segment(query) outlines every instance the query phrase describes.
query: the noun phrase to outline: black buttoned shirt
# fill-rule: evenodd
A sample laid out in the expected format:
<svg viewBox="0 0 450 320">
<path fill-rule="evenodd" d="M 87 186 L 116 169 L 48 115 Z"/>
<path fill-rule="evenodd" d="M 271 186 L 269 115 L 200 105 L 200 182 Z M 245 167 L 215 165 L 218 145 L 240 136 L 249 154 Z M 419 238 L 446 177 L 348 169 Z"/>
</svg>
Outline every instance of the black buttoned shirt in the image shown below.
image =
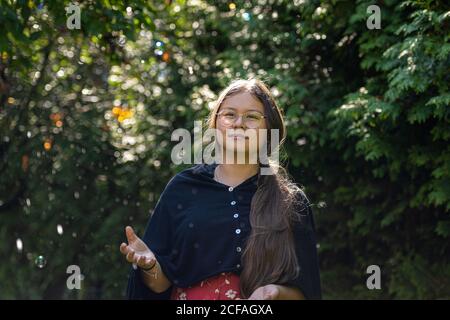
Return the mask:
<svg viewBox="0 0 450 320">
<path fill-rule="evenodd" d="M 252 176 L 234 188 L 218 182 L 214 178 L 214 170 L 217 164 L 200 164 L 180 172 L 171 179 L 162 193 L 149 220 L 146 230 L 142 239 L 154 253 L 165 275 L 173 285 L 163 293 L 155 293 L 143 283 L 139 269 L 131 269 L 127 292 L 128 299 L 169 299 L 172 286 L 186 288 L 214 275 L 224 272 L 233 272 L 239 275 L 242 269 L 241 254 L 251 230 L 249 219 L 251 200 L 257 188 L 258 174 Z M 299 276 L 284 284 L 299 288 L 306 298 L 321 299 L 320 278 L 317 257 L 314 220 L 309 202 L 303 192 L 307 211 L 306 218 L 297 223 L 293 229 L 296 251 L 300 269 Z"/>
</svg>

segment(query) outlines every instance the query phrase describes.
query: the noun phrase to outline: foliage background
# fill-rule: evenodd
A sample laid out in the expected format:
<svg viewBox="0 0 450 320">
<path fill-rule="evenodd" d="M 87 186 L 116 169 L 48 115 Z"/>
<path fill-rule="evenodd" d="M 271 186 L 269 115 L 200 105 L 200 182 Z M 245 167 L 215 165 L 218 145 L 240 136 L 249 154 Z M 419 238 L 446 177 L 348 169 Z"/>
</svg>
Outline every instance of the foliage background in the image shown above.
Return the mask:
<svg viewBox="0 0 450 320">
<path fill-rule="evenodd" d="M 268 83 L 286 115 L 289 129 L 286 147 L 290 172 L 306 191 L 312 201 L 317 222 L 323 291 L 325 299 L 450 299 L 450 143 L 449 109 L 450 57 L 450 8 L 441 1 L 317 1 L 311 0 L 207 1 L 203 0 L 153 1 L 81 1 L 81 30 L 69 30 L 66 26 L 66 1 L 0 1 L 0 299 L 104 299 L 124 297 L 128 268 L 117 248 L 124 239 L 124 226 L 131 223 L 141 234 L 155 204 L 168 179 L 183 168 L 170 163 L 171 131 L 181 127 L 193 129 L 193 121 L 203 119 L 220 90 L 236 77 L 258 76 Z M 78 264 L 84 276 L 81 290 L 66 289 L 67 265 Z M 382 290 L 366 289 L 366 268 L 375 263 L 382 269 Z M 381 29 L 368 30 L 366 8 L 373 3 L 381 7 Z"/>
</svg>

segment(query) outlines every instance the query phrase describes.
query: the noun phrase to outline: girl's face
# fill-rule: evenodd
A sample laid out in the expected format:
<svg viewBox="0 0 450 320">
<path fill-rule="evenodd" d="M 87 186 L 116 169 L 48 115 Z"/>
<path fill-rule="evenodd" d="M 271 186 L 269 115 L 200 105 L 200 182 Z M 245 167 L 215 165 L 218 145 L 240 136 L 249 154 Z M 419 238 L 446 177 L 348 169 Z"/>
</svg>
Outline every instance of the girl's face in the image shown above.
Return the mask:
<svg viewBox="0 0 450 320">
<path fill-rule="evenodd" d="M 222 103 L 217 112 L 216 127 L 222 135 L 223 141 L 223 152 L 231 152 L 231 154 L 240 153 L 245 153 L 246 157 L 246 162 L 248 162 L 248 155 L 253 152 L 256 157 L 260 146 L 267 142 L 266 135 L 261 132 L 261 139 L 259 134 L 261 129 L 267 129 L 264 108 L 263 104 L 249 93 L 245 91 L 226 98 Z M 226 158 L 227 164 L 232 159 Z M 219 144 L 222 145 L 219 138 Z"/>
</svg>

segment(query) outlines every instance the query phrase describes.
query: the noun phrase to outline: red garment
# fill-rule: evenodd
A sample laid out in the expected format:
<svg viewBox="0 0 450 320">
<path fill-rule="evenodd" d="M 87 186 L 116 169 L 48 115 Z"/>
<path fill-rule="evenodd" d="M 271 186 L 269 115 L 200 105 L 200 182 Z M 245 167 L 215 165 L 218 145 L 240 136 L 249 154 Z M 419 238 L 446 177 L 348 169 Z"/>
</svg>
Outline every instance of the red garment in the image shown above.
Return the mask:
<svg viewBox="0 0 450 320">
<path fill-rule="evenodd" d="M 236 300 L 241 299 L 239 284 L 239 276 L 231 272 L 225 272 L 209 278 L 187 288 L 173 287 L 171 296 L 171 300 Z"/>
</svg>

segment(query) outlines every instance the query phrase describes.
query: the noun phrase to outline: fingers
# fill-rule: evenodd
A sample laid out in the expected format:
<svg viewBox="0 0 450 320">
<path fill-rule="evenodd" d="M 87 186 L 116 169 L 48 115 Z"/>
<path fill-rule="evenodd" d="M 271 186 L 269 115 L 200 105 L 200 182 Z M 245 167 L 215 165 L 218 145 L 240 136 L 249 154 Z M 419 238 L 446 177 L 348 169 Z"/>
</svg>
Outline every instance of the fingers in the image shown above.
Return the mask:
<svg viewBox="0 0 450 320">
<path fill-rule="evenodd" d="M 146 257 L 144 256 L 140 256 L 136 259 L 137 261 L 137 265 L 141 268 L 148 268 L 146 262 Z"/>
<path fill-rule="evenodd" d="M 271 292 L 267 292 L 269 293 L 265 293 L 263 297 L 263 300 L 272 300 L 273 298 L 273 293 Z"/>
<path fill-rule="evenodd" d="M 145 256 L 141 256 L 139 257 L 138 257 L 137 261 L 137 265 L 142 268 L 148 268 L 146 260 L 146 257 Z"/>
<path fill-rule="evenodd" d="M 155 258 L 149 258 L 144 255 L 136 254 L 136 252 L 129 246 L 124 243 L 123 242 L 120 246 L 120 252 L 124 255 L 126 256 L 126 260 L 131 263 L 135 264 L 140 267 L 146 269 L 152 267 L 156 261 Z"/>
<path fill-rule="evenodd" d="M 123 242 L 120 246 L 120 251 L 123 255 L 127 256 L 131 251 L 135 251 L 130 246 L 124 243 Z"/>
<path fill-rule="evenodd" d="M 269 286 L 263 286 L 265 287 L 260 287 L 255 290 L 250 296 L 247 300 L 273 300 L 277 298 L 279 291 L 275 288 L 273 288 Z"/>
<path fill-rule="evenodd" d="M 272 296 L 273 296 L 273 292 L 269 289 L 264 288 L 263 293 L 263 300 L 271 300 Z"/>
<path fill-rule="evenodd" d="M 143 256 L 140 256 L 137 260 L 137 266 L 138 264 L 139 268 L 143 268 L 146 269 L 150 267 L 147 262 L 147 258 Z"/>
<path fill-rule="evenodd" d="M 127 244 L 123 243 L 119 246 L 121 247 L 119 248 L 121 253 L 124 255 L 126 255 L 128 252 Z"/>
<path fill-rule="evenodd" d="M 155 261 L 156 262 L 154 258 L 150 258 L 143 256 L 141 256 L 137 258 L 137 265 L 142 268 L 147 269 L 153 266 L 154 266 Z"/>
<path fill-rule="evenodd" d="M 279 293 L 279 291 L 277 288 L 271 287 L 265 287 L 264 289 L 263 299 L 266 300 L 275 300 L 277 297 Z"/>
<path fill-rule="evenodd" d="M 140 256 L 135 260 L 137 260 L 136 264 L 141 268 L 145 268 L 145 258 L 144 256 Z"/>
<path fill-rule="evenodd" d="M 125 232 L 129 243 L 136 240 L 137 238 L 137 237 L 132 227 L 131 226 L 128 226 L 125 228 Z"/>
<path fill-rule="evenodd" d="M 132 263 L 136 262 L 134 261 L 134 257 L 135 253 L 133 249 L 129 248 L 128 249 L 129 251 L 126 256 L 126 260 L 131 263 Z"/>
<path fill-rule="evenodd" d="M 124 243 L 124 242 L 120 245 L 119 249 L 121 253 L 125 256 L 127 261 L 136 265 L 142 268 L 149 268 L 153 266 L 156 261 L 154 257 L 148 257 L 148 255 L 136 254 L 135 249 L 132 244 L 135 240 L 139 240 L 132 227 L 128 226 L 125 229 L 126 237 L 127 235 L 128 244 Z M 148 252 L 151 254 L 151 251 Z"/>
<path fill-rule="evenodd" d="M 130 263 L 136 264 L 138 266 L 146 269 L 152 267 L 156 261 L 155 258 L 149 258 L 143 255 L 136 254 L 134 250 L 130 247 L 126 245 L 123 243 L 120 247 L 120 252 L 126 256 L 126 260 Z"/>
</svg>

